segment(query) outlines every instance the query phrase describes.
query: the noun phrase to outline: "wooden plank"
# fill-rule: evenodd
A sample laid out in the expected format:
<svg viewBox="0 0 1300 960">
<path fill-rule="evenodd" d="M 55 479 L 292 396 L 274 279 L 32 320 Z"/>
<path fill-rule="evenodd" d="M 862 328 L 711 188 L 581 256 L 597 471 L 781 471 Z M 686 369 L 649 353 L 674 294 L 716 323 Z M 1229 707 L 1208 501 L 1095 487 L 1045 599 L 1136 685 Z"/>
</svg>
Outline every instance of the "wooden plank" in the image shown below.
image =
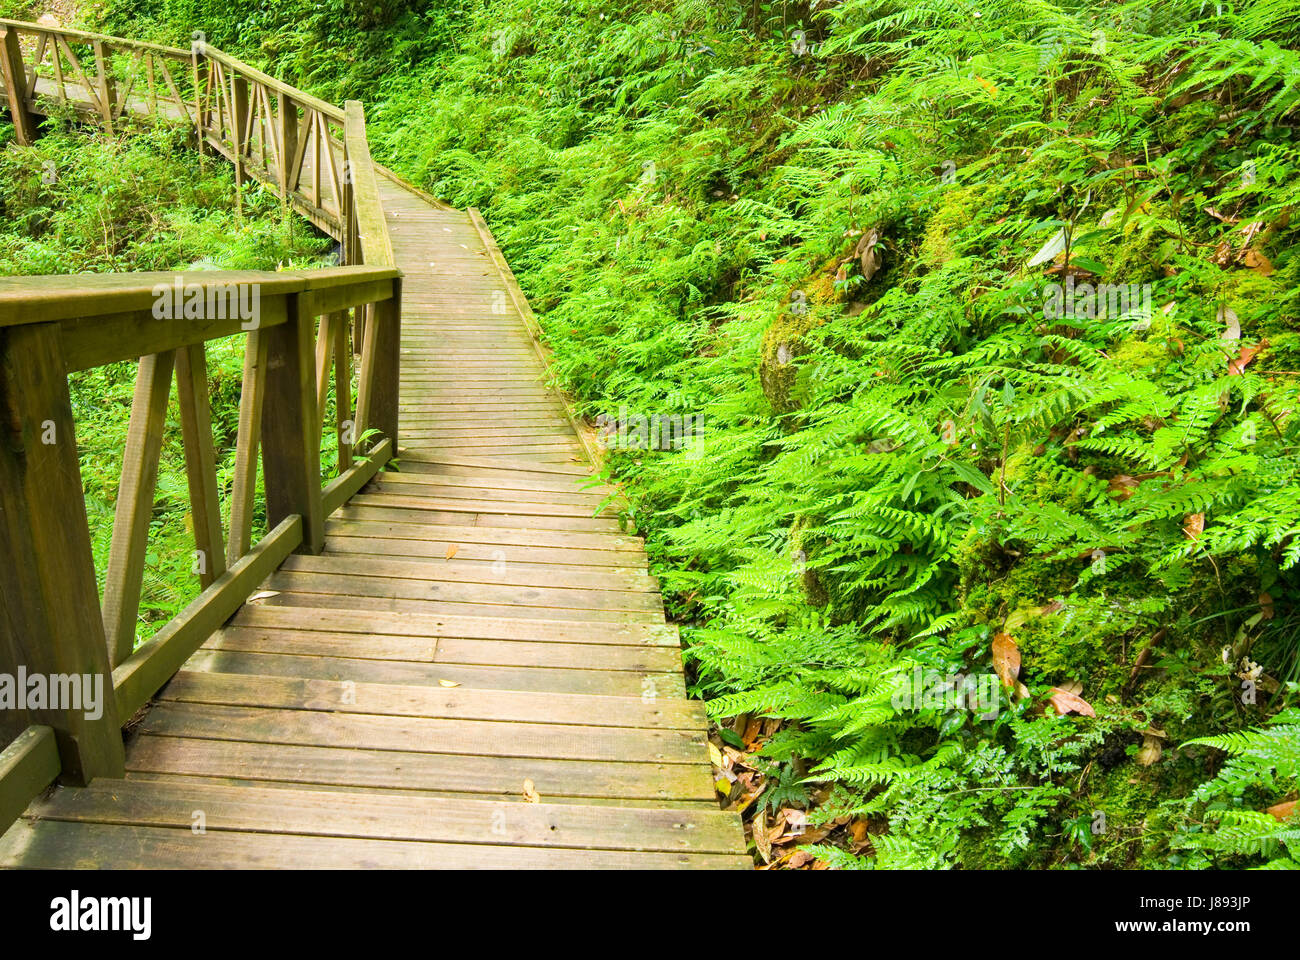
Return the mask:
<svg viewBox="0 0 1300 960">
<path fill-rule="evenodd" d="M 401 614 L 379 611 L 353 611 L 346 617 L 339 617 L 334 609 L 326 608 L 276 606 L 254 603 L 242 608 L 232 620 L 232 625 L 259 628 L 275 627 L 305 630 L 438 638 L 445 637 L 662 646 L 678 647 L 679 643 L 677 626 L 665 623 L 593 624 L 570 621 L 533 620 L 518 618 L 507 620 L 470 614 L 431 616 Z"/>
<path fill-rule="evenodd" d="M 355 594 L 300 592 L 282 589 L 279 593 L 256 602 L 276 606 L 305 606 L 352 611 L 380 611 L 431 616 L 468 615 L 535 620 L 552 620 L 575 621 L 600 624 L 655 623 L 664 621 L 661 611 L 636 611 L 612 609 L 589 609 L 577 607 L 558 607 L 510 603 L 489 603 L 481 601 L 431 600 L 371 596 Z M 274 583 L 281 587 L 287 585 L 278 580 Z"/>
<path fill-rule="evenodd" d="M 566 517 L 588 520 L 603 518 L 593 515 L 599 513 L 592 504 L 552 502 L 536 502 L 526 499 L 476 499 L 423 494 L 409 487 L 395 490 L 391 485 L 376 490 L 372 485 L 348 501 L 357 506 L 401 507 L 419 510 L 448 511 L 484 514 L 529 515 L 556 519 Z"/>
<path fill-rule="evenodd" d="M 330 521 L 327 525 L 326 555 L 361 554 L 398 560 L 446 560 L 450 551 L 454 561 L 491 567 L 500 563 L 529 575 L 544 577 L 553 572 L 578 572 L 598 575 L 602 571 L 646 575 L 647 559 L 643 554 L 627 551 L 575 550 L 545 547 L 533 548 L 472 543 L 461 540 L 425 539 L 417 532 L 422 528 L 346 521 Z M 392 533 L 391 537 L 373 536 L 366 532 Z"/>
<path fill-rule="evenodd" d="M 118 714 L 130 718 L 210 635 L 238 609 L 261 581 L 302 541 L 302 519 L 295 515 L 283 520 L 249 552 L 206 589 L 179 614 L 114 670 L 112 676 Z"/>
<path fill-rule="evenodd" d="M 92 685 L 86 699 L 93 698 L 96 681 L 101 685 L 97 715 L 85 701 L 60 709 L 29 710 L 26 722 L 54 728 L 64 779 L 82 784 L 98 776 L 121 776 L 123 758 L 119 719 L 106 680 L 110 667 L 90 540 L 71 403 L 57 323 L 34 323 L 0 330 L 0 409 L 5 410 L 5 442 L 0 443 L 0 590 L 0 672 L 16 675 L 20 666 L 30 674 L 78 676 Z"/>
<path fill-rule="evenodd" d="M 28 804 L 54 782 L 61 772 L 60 755 L 54 730 L 47 726 L 29 726 L 0 752 L 0 836 L 19 817 Z"/>
<path fill-rule="evenodd" d="M 483 689 L 630 697 L 652 691 L 655 697 L 685 697 L 683 677 L 673 673 L 660 674 L 564 668 L 443 663 L 432 671 L 427 664 L 313 656 L 308 657 L 282 654 L 242 653 L 204 649 L 198 651 L 186 662 L 187 669 L 226 673 L 425 686 L 440 686 L 445 682 Z"/>
<path fill-rule="evenodd" d="M 474 721 L 385 716 L 353 713 L 346 710 L 322 711 L 164 702 L 153 705 L 138 729 L 143 734 L 245 743 L 285 744 L 366 749 L 377 747 L 386 752 L 465 755 L 480 757 L 523 758 L 654 763 L 698 763 L 706 748 L 704 731 L 643 730 L 582 725 Z"/>
<path fill-rule="evenodd" d="M 550 723 L 653 729 L 700 730 L 706 724 L 703 704 L 683 699 L 592 695 L 414 685 L 258 675 L 247 675 L 181 670 L 158 695 L 161 700 L 312 710 L 336 710 L 345 705 L 349 712 L 401 717 L 421 717 L 545 724 Z"/>
<path fill-rule="evenodd" d="M 309 572 L 298 570 L 279 570 L 266 581 L 266 589 L 338 596 L 388 598 L 422 601 L 441 601 L 451 603 L 494 604 L 576 610 L 574 617 L 583 616 L 589 611 L 602 611 L 621 616 L 649 615 L 637 619 L 663 619 L 662 600 L 657 592 L 604 590 L 591 588 L 429 580 L 387 577 L 363 572 L 372 565 L 355 558 L 343 558 L 344 571 L 336 573 Z"/>
<path fill-rule="evenodd" d="M 505 666 L 529 666 L 580 669 L 625 670 L 650 673 L 675 671 L 681 668 L 680 651 L 667 647 L 575 643 L 361 635 L 355 633 L 256 628 L 232 626 L 222 629 L 206 642 L 203 649 L 245 652 L 435 663 L 458 663 Z"/>
<path fill-rule="evenodd" d="M 588 560 L 580 555 L 585 551 L 602 552 L 624 552 L 635 555 L 625 559 L 627 563 L 639 563 L 644 557 L 642 546 L 636 538 L 621 534 L 600 532 L 559 531 L 536 528 L 508 528 L 480 526 L 465 522 L 465 514 L 454 515 L 462 522 L 414 522 L 409 511 L 398 520 L 368 520 L 354 508 L 343 506 L 331 521 L 330 528 L 338 535 L 378 536 L 439 542 L 449 546 L 474 544 L 528 548 L 555 548 L 567 551 L 561 562 L 603 563 L 598 557 Z M 507 562 L 511 559 L 512 551 L 506 551 Z M 560 561 L 561 555 L 548 555 Z"/>
<path fill-rule="evenodd" d="M 445 472 L 445 468 L 470 468 L 481 472 L 488 470 L 504 470 L 519 473 L 548 475 L 555 474 L 586 477 L 591 473 L 590 468 L 577 463 L 565 464 L 542 464 L 504 457 L 470 457 L 448 454 L 429 454 L 399 446 L 399 456 L 402 471 L 416 471 L 432 467 L 438 468 L 438 472 Z"/>
<path fill-rule="evenodd" d="M 118 492 L 109 558 L 105 576 L 102 611 L 111 665 L 115 666 L 127 658 L 134 648 L 141 590 L 154 504 L 156 484 L 174 363 L 174 352 L 169 352 L 142 357 L 138 364 L 133 402 L 123 454 L 123 470 Z"/>
<path fill-rule="evenodd" d="M 615 535 L 620 531 L 619 522 L 613 519 L 562 517 L 521 513 L 501 514 L 452 509 L 437 510 L 408 506 L 372 506 L 365 497 L 362 502 L 349 502 L 340 512 L 340 518 L 406 524 L 467 526 L 475 528 L 506 528 L 517 532 L 533 531 L 553 533 L 567 539 L 568 535 L 579 536 Z"/>
<path fill-rule="evenodd" d="M 512 481 L 507 478 L 469 477 L 439 473 L 407 473 L 385 470 L 376 476 L 373 482 L 376 489 L 395 493 L 404 491 L 409 494 L 430 491 L 438 496 L 495 499 L 513 498 L 517 500 L 553 503 L 584 503 L 598 505 L 606 501 L 615 489 L 601 484 L 572 482 L 561 479 L 551 483 L 532 481 Z"/>
<path fill-rule="evenodd" d="M 318 556 L 296 556 L 288 558 L 281 567 L 281 571 L 335 574 L 362 572 L 366 575 L 405 579 L 420 582 L 436 581 L 498 584 L 502 585 L 568 587 L 610 591 L 657 592 L 658 581 L 640 570 L 600 569 L 574 566 L 510 564 L 503 554 L 490 562 L 469 561 L 456 557 L 424 562 L 405 558 L 393 559 L 376 555 L 359 558 L 333 552 L 327 538 L 326 552 Z"/>
<path fill-rule="evenodd" d="M 524 780 L 532 780 L 538 793 L 545 799 L 604 797 L 626 800 L 709 799 L 716 795 L 708 764 L 638 763 L 415 753 L 371 749 L 252 743 L 141 735 L 133 742 L 127 769 L 146 772 L 169 772 L 207 776 L 231 776 L 305 784 L 338 784 L 358 786 L 397 786 L 408 790 L 441 789 L 467 793 L 522 793 Z"/>
<path fill-rule="evenodd" d="M 737 848 L 737 822 L 720 811 L 701 809 L 678 810 L 561 804 L 503 804 L 490 801 L 409 795 L 351 794 L 298 788 L 234 787 L 202 781 L 188 783 L 132 781 L 80 790 L 61 789 L 34 809 L 34 815 L 49 820 L 191 828 L 195 808 L 204 810 L 206 829 L 217 831 L 251 830 L 269 833 L 481 844 L 612 850 L 652 850 L 728 854 Z"/>
<path fill-rule="evenodd" d="M 95 868 L 106 865 L 121 869 L 589 869 L 699 869 L 752 868 L 752 860 L 737 855 L 575 850 L 477 844 L 422 843 L 337 837 L 274 835 L 216 830 L 198 836 L 189 828 L 110 825 L 53 821 L 39 822 L 21 821 L 0 842 L 0 867 L 37 867 L 49 869 Z"/>
<path fill-rule="evenodd" d="M 205 347 L 200 343 L 182 348 L 176 355 L 176 374 L 181 423 L 186 457 L 186 468 L 196 548 L 195 564 L 201 585 L 205 589 L 226 571 L 226 557 L 216 473 L 216 458 L 212 434 Z"/>
</svg>

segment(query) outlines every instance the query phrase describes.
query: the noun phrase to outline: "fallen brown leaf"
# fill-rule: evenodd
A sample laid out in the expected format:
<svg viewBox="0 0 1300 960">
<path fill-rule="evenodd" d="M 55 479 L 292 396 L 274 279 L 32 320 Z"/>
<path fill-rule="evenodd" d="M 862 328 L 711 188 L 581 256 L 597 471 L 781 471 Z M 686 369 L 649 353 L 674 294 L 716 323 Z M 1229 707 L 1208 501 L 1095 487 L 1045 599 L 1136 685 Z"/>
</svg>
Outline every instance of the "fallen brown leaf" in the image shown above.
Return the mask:
<svg viewBox="0 0 1300 960">
<path fill-rule="evenodd" d="M 1247 267 L 1266 277 L 1271 275 L 1274 271 L 1273 265 L 1266 256 L 1253 248 L 1249 248 L 1244 252 L 1243 261 Z"/>
<path fill-rule="evenodd" d="M 1124 474 L 1120 474 L 1111 478 L 1108 482 L 1110 493 L 1122 500 L 1130 498 L 1140 482 L 1132 476 Z"/>
<path fill-rule="evenodd" d="M 446 549 L 446 558 L 449 559 L 453 558 L 458 552 L 458 546 L 453 544 L 449 544 Z"/>
<path fill-rule="evenodd" d="M 1021 654 L 1014 640 L 1008 633 L 996 633 L 992 642 L 992 650 L 994 670 L 1005 687 L 1010 688 L 1014 685 L 1019 673 L 1021 665 Z"/>
<path fill-rule="evenodd" d="M 766 814 L 765 810 L 760 810 L 755 815 L 752 821 L 752 833 L 756 849 L 765 863 L 771 863 L 771 839 L 768 834 L 768 830 L 766 822 Z"/>
<path fill-rule="evenodd" d="M 1144 735 L 1143 743 L 1136 756 L 1137 763 L 1143 766 L 1149 766 L 1159 761 L 1162 755 L 1162 745 L 1159 738 L 1149 735 Z"/>
<path fill-rule="evenodd" d="M 1192 539 L 1197 541 L 1204 530 L 1205 520 L 1204 513 L 1195 513 L 1184 516 L 1183 529 L 1184 533 Z"/>
<path fill-rule="evenodd" d="M 1263 620 L 1271 620 L 1274 616 L 1274 603 L 1273 599 L 1269 593 L 1264 592 L 1259 595 L 1259 601 L 1261 609 L 1261 615 Z"/>
<path fill-rule="evenodd" d="M 1228 368 L 1228 375 L 1241 375 L 1246 367 L 1254 358 L 1260 352 L 1269 345 L 1267 340 L 1261 340 L 1258 344 L 1251 346 L 1243 346 L 1240 350 L 1237 358 L 1229 361 Z"/>
<path fill-rule="evenodd" d="M 1063 715 L 1074 712 L 1091 717 L 1096 717 L 1095 710 L 1088 702 L 1076 694 L 1058 687 L 1052 687 L 1050 701 L 1059 714 Z"/>
<path fill-rule="evenodd" d="M 787 866 L 793 869 L 800 869 L 814 861 L 812 855 L 800 850 L 798 850 L 788 858 Z"/>
<path fill-rule="evenodd" d="M 534 782 L 530 779 L 525 779 L 523 783 L 523 796 L 526 802 L 535 803 L 540 802 L 540 796 L 535 786 Z"/>
<path fill-rule="evenodd" d="M 1295 811 L 1297 801 L 1293 800 L 1276 804 L 1267 808 L 1266 812 L 1280 821 L 1285 821 L 1291 818 Z"/>
</svg>

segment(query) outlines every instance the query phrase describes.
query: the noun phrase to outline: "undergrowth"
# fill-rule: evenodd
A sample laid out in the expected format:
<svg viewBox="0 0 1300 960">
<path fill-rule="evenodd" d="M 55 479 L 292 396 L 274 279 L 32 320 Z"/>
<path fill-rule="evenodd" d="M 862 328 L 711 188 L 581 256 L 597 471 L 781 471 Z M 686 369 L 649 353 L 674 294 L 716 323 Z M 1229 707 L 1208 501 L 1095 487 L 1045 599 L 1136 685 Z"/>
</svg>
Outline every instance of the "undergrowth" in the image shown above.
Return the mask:
<svg viewBox="0 0 1300 960">
<path fill-rule="evenodd" d="M 315 265 L 329 248 L 310 227 L 281 216 L 278 200 L 259 191 L 247 190 L 242 218 L 235 213 L 233 174 L 226 165 L 202 160 L 186 143 L 186 132 L 164 127 L 138 126 L 113 139 L 88 127 L 72 127 L 70 117 L 45 121 L 41 138 L 29 149 L 16 146 L 10 124 L 0 124 L 0 275 L 20 275 L 136 271 L 274 269 Z M 108 561 L 125 442 L 136 376 L 135 362 L 118 362 L 68 376 L 94 558 L 101 585 Z M 193 525 L 174 383 L 163 442 L 141 599 L 137 641 L 147 638 L 198 594 Z M 209 391 L 220 491 L 227 493 L 232 483 L 245 336 L 238 335 L 207 344 Z M 260 488 L 256 529 L 266 528 Z"/>
<path fill-rule="evenodd" d="M 1295 696 L 1300 675 L 1300 494 L 1296 228 L 1300 7 L 1296 2 L 851 0 L 823 3 L 505 0 L 432 4 L 108 0 L 89 11 L 106 31 L 183 43 L 191 31 L 331 100 L 364 99 L 375 153 L 436 196 L 483 209 L 544 324 L 561 377 L 588 414 L 703 414 L 705 431 L 682 451 L 611 450 L 609 469 L 632 501 L 627 520 L 645 534 L 672 613 L 683 624 L 695 689 L 719 721 L 727 802 L 753 818 L 808 805 L 815 861 L 845 867 L 1196 867 L 1294 864 Z M 917 678 L 999 673 L 995 711 L 908 706 Z"/>
</svg>

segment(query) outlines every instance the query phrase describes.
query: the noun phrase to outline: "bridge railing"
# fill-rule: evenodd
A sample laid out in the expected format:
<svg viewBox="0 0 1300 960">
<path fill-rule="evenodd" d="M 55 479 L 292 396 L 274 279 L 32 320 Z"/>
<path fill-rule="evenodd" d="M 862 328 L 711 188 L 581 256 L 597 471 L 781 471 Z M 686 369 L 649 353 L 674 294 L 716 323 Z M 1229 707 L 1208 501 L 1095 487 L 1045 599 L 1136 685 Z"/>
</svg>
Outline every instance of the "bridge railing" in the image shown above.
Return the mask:
<svg viewBox="0 0 1300 960">
<path fill-rule="evenodd" d="M 199 147 L 233 162 L 237 178 L 258 180 L 340 242 L 344 266 L 309 271 L 148 273 L 0 278 L 0 736 L 0 800 L 0 832 L 56 777 L 75 784 L 124 773 L 121 728 L 293 550 L 320 551 L 325 519 L 396 453 L 401 292 L 359 102 L 338 110 L 196 40 L 191 51 L 0 19 L 0 85 L 20 142 L 31 143 L 52 100 L 114 130 L 126 113 L 190 125 Z M 137 361 L 137 373 L 102 597 L 99 592 L 80 469 L 68 374 L 126 360 Z M 175 378 L 194 533 L 197 598 L 137 649 L 136 631 L 167 406 Z M 206 343 L 236 334 L 245 337 L 243 377 L 227 523 L 223 524 L 208 392 Z M 338 476 L 323 479 L 319 460 L 332 379 Z M 72 677 L 104 683 L 96 710 L 52 695 L 78 693 Z M 259 451 L 268 533 L 252 543 Z M 17 682 L 39 677 L 47 696 L 35 701 Z M 5 677 L 22 702 L 4 702 Z"/>
</svg>

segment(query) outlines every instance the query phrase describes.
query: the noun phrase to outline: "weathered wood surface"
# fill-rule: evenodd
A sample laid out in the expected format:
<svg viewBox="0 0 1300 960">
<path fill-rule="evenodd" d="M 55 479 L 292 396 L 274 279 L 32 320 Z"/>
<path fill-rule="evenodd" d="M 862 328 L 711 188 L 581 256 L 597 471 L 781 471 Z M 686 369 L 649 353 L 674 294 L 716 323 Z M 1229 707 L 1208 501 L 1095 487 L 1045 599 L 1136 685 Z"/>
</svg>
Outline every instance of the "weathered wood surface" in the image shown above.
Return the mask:
<svg viewBox="0 0 1300 960">
<path fill-rule="evenodd" d="M 223 627 L 213 630 L 199 611 L 190 622 L 210 635 L 153 702 L 128 741 L 125 780 L 100 779 L 87 788 L 62 787 L 32 804 L 0 841 L 0 867 L 49 867 L 742 868 L 750 865 L 738 817 L 717 810 L 701 705 L 686 699 L 677 633 L 668 623 L 639 538 L 625 533 L 605 505 L 615 491 L 590 484 L 587 451 L 547 377 L 517 285 L 480 222 L 381 175 L 378 182 L 396 264 L 402 271 L 401 364 L 392 398 L 400 396 L 399 459 L 359 489 L 344 480 L 322 518 L 305 517 L 302 534 L 310 552 L 288 556 Z M 302 306 L 261 338 L 280 374 L 267 388 L 267 408 L 291 392 L 316 403 L 321 381 L 310 376 L 311 344 Z M 310 470 L 311 451 L 276 452 L 275 517 L 299 512 L 296 495 Z M 299 148 L 304 181 L 332 160 Z M 263 443 L 281 443 L 273 426 Z M 259 557 L 239 566 L 258 571 Z"/>
</svg>

